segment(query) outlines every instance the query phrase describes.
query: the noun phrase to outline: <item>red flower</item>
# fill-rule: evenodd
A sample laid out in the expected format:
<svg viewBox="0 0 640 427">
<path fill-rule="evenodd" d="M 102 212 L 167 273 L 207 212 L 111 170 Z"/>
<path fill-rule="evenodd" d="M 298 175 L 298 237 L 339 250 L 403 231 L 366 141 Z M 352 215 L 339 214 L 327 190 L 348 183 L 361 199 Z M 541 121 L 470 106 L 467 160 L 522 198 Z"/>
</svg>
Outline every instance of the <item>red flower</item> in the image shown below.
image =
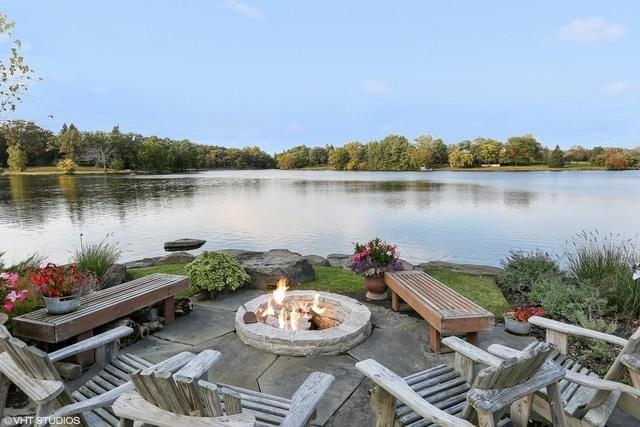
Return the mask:
<svg viewBox="0 0 640 427">
<path fill-rule="evenodd" d="M 541 316 L 545 314 L 544 309 L 540 307 L 530 306 L 526 306 L 524 307 L 516 307 L 513 311 L 513 315 L 512 315 L 514 319 L 522 322 L 526 322 L 530 317 L 535 316 Z"/>
</svg>

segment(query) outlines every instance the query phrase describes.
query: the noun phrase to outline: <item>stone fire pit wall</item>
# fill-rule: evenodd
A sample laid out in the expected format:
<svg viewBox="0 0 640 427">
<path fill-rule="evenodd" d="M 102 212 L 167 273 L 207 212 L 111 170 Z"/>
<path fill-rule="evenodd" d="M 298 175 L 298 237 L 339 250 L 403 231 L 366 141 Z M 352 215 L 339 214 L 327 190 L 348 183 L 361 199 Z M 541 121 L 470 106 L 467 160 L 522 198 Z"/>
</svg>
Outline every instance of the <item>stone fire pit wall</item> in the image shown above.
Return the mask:
<svg viewBox="0 0 640 427">
<path fill-rule="evenodd" d="M 301 356 L 334 355 L 343 353 L 365 340 L 371 332 L 371 313 L 367 307 L 355 300 L 345 296 L 318 291 L 320 304 L 330 306 L 334 312 L 336 319 L 341 321 L 340 325 L 328 329 L 296 331 L 280 329 L 261 323 L 245 324 L 243 318 L 246 309 L 240 307 L 236 313 L 235 324 L 237 335 L 245 344 L 280 355 Z M 312 300 L 314 291 L 291 291 L 287 293 L 286 301 L 292 300 L 305 302 Z M 271 295 L 266 294 L 245 303 L 247 311 L 255 311 L 261 306 L 266 305 Z"/>
</svg>

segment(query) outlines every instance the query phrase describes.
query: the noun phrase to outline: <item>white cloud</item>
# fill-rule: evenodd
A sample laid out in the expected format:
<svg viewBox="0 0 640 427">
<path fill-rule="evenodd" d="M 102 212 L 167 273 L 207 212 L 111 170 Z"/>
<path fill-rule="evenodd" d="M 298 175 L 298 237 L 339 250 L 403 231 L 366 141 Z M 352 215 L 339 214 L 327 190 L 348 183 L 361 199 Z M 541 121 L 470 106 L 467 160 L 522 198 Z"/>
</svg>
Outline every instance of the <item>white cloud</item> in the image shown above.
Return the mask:
<svg viewBox="0 0 640 427">
<path fill-rule="evenodd" d="M 614 22 L 610 22 L 603 18 L 599 17 L 590 17 L 592 18 L 576 19 L 568 24 L 562 26 L 555 35 L 554 39 L 562 41 L 584 45 L 595 45 L 613 42 L 622 38 L 625 34 L 627 30 L 625 26 L 619 23 Z"/>
<path fill-rule="evenodd" d="M 372 79 L 368 79 L 360 86 L 360 90 L 365 93 L 372 94 L 380 95 L 387 94 L 391 92 L 391 87 L 387 84 L 383 82 Z"/>
<path fill-rule="evenodd" d="M 221 7 L 231 10 L 252 18 L 261 19 L 263 18 L 262 13 L 257 9 L 239 0 L 225 0 L 221 5 Z"/>
<path fill-rule="evenodd" d="M 307 132 L 307 128 L 302 125 L 299 123 L 294 121 L 294 122 L 289 123 L 284 129 L 286 133 L 294 135 L 298 135 L 303 134 Z"/>
<path fill-rule="evenodd" d="M 613 81 L 615 82 L 610 82 L 604 85 L 602 88 L 603 93 L 609 96 L 618 96 L 625 95 L 630 93 L 634 90 L 634 86 L 631 83 L 623 81 Z"/>
</svg>

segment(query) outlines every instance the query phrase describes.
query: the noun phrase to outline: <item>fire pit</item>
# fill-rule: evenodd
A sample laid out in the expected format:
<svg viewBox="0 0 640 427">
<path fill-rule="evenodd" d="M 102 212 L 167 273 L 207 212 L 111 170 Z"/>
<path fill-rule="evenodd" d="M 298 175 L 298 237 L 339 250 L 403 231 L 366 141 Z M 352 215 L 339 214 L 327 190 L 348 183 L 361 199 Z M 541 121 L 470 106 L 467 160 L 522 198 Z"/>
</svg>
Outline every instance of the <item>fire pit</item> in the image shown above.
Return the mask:
<svg viewBox="0 0 640 427">
<path fill-rule="evenodd" d="M 345 296 L 329 293 L 303 290 L 287 292 L 286 282 L 281 280 L 273 294 L 267 294 L 249 301 L 237 311 L 235 321 L 237 335 L 245 343 L 259 349 L 268 351 L 281 355 L 303 356 L 332 355 L 343 353 L 361 342 L 368 337 L 371 331 L 371 314 L 368 308 L 356 300 Z M 255 312 L 258 322 L 245 323 L 245 312 Z"/>
</svg>

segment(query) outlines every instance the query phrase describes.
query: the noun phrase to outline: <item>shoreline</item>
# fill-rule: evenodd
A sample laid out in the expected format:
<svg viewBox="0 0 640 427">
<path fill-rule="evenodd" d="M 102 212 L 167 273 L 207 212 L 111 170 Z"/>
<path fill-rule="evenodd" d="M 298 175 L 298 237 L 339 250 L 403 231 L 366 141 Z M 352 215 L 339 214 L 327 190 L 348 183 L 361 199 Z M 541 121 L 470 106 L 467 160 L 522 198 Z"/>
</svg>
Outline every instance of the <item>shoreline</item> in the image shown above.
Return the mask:
<svg viewBox="0 0 640 427">
<path fill-rule="evenodd" d="M 468 168 L 452 168 L 448 167 L 438 168 L 428 171 L 422 171 L 416 170 L 412 171 L 376 170 L 360 170 L 356 171 L 338 170 L 327 168 L 276 169 L 214 169 L 192 170 L 177 172 L 155 173 L 151 173 L 129 170 L 120 171 L 110 170 L 106 173 L 102 170 L 79 170 L 72 174 L 68 174 L 63 171 L 57 170 L 49 170 L 48 167 L 43 170 L 12 171 L 4 170 L 0 172 L 0 176 L 74 176 L 78 175 L 93 176 L 109 176 L 113 175 L 117 176 L 130 175 L 144 176 L 149 175 L 178 175 L 182 174 L 215 171 L 272 171 L 295 172 L 300 171 L 323 172 L 348 172 L 352 173 L 365 172 L 422 173 L 453 172 L 476 172 L 483 173 L 506 172 L 520 173 L 533 172 L 613 172 L 636 171 L 640 169 L 634 168 L 619 170 L 612 170 L 597 166 L 589 167 L 568 167 L 564 168 L 532 167 L 520 167 L 506 166 L 499 168 L 484 168 L 480 167 Z"/>
</svg>

